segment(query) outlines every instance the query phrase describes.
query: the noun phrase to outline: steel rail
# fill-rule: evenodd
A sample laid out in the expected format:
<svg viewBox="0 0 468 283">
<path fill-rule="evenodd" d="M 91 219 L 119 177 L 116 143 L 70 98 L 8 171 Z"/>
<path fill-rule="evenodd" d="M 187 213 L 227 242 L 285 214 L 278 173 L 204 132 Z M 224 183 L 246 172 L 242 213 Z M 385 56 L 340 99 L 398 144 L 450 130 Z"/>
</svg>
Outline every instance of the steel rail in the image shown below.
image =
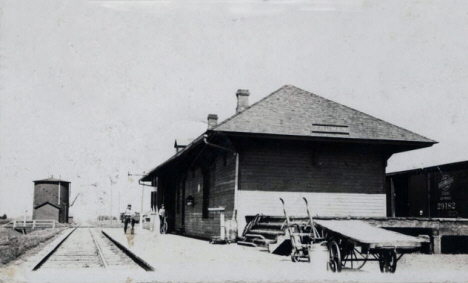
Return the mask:
<svg viewBox="0 0 468 283">
<path fill-rule="evenodd" d="M 92 231 L 88 229 L 91 235 L 93 241 L 98 251 L 98 256 L 102 263 L 105 269 L 106 268 L 108 267 L 108 264 L 103 254 L 101 247 L 97 242 Z"/>
<path fill-rule="evenodd" d="M 137 264 L 141 267 L 147 271 L 154 271 L 154 268 L 132 252 L 124 246 L 115 240 L 106 233 L 103 230 L 102 233 L 105 236 L 122 251 L 129 257 Z"/>
<path fill-rule="evenodd" d="M 78 227 L 76 227 L 65 237 L 41 260 L 33 269 L 33 271 L 35 271 L 39 269 L 52 255 L 65 241 Z"/>
<path fill-rule="evenodd" d="M 103 231 L 101 231 L 104 236 L 112 242 L 108 244 L 111 246 L 114 245 L 134 262 L 146 271 L 154 271 L 154 268 L 143 260 L 134 254 L 132 252 L 112 238 Z M 42 258 L 38 264 L 36 264 L 32 271 L 35 271 L 41 268 L 50 258 L 62 245 L 69 237 L 79 227 L 75 227 L 72 231 L 67 234 L 51 251 L 47 253 L 47 255 Z M 98 242 L 95 237 L 96 235 L 89 228 L 88 230 L 91 236 L 93 242 L 97 250 L 97 256 L 105 269 L 110 265 L 105 258 L 101 245 Z"/>
</svg>

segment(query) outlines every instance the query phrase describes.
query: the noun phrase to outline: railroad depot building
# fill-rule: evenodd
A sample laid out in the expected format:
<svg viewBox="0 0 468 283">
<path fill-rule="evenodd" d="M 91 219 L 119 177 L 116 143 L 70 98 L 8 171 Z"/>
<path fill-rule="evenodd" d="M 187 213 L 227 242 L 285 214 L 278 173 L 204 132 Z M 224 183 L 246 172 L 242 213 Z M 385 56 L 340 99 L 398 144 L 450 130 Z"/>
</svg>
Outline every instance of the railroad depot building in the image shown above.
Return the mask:
<svg viewBox="0 0 468 283">
<path fill-rule="evenodd" d="M 251 106 L 248 102 L 249 94 L 248 90 L 237 90 L 237 112 L 231 117 L 218 123 L 216 115 L 208 115 L 208 129 L 189 144 L 183 145 L 176 143 L 177 150 L 176 154 L 152 170 L 140 181 L 151 182 L 157 189 L 157 205 L 164 204 L 169 214 L 169 227 L 190 236 L 205 238 L 220 235 L 219 213 L 208 209 L 223 207 L 227 220 L 236 220 L 240 236 L 249 218 L 257 214 L 284 216 L 280 197 L 284 199 L 290 215 L 306 215 L 303 197 L 307 197 L 312 215 L 326 216 L 387 217 L 386 177 L 385 170 L 388 159 L 395 153 L 432 146 L 437 142 L 340 104 L 287 84 Z"/>
<path fill-rule="evenodd" d="M 34 181 L 34 189 L 33 212 L 33 220 L 55 220 L 61 223 L 68 223 L 69 205 L 70 182 L 53 178 L 49 178 L 47 179 Z"/>
</svg>

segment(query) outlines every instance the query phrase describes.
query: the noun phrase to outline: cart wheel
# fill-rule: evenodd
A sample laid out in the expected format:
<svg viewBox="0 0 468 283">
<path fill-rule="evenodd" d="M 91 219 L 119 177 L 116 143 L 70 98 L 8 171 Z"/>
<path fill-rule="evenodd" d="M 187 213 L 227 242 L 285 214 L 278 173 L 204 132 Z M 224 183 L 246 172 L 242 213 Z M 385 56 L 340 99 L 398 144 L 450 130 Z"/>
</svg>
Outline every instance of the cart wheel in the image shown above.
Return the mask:
<svg viewBox="0 0 468 283">
<path fill-rule="evenodd" d="M 391 251 L 389 256 L 388 267 L 388 272 L 393 273 L 396 271 L 397 263 L 396 253 L 395 251 Z"/>
<path fill-rule="evenodd" d="M 342 266 L 341 256 L 340 249 L 336 241 L 334 240 L 330 242 L 329 247 L 329 252 L 330 256 L 329 263 L 330 270 L 334 272 L 341 272 Z"/>
<path fill-rule="evenodd" d="M 303 248 L 302 253 L 302 257 L 305 258 L 306 261 L 310 263 L 311 262 L 310 255 L 310 246 L 307 246 Z"/>
<path fill-rule="evenodd" d="M 394 273 L 396 270 L 397 262 L 396 255 L 395 251 L 384 251 L 379 254 L 379 266 L 382 273 Z"/>
<path fill-rule="evenodd" d="M 297 255 L 297 251 L 293 249 L 292 253 L 291 254 L 291 258 L 292 262 L 299 262 L 299 258 L 301 258 Z"/>
<path fill-rule="evenodd" d="M 327 269 L 335 273 L 336 271 L 337 273 L 337 262 L 334 260 L 330 260 L 328 263 Z"/>
</svg>

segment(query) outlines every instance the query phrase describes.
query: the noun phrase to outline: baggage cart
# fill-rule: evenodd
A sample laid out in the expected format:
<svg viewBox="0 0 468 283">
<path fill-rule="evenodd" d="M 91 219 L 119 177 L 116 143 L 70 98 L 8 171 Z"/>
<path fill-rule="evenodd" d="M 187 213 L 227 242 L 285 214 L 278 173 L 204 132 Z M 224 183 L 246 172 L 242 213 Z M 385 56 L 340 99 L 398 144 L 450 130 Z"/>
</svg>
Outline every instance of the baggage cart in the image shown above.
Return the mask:
<svg viewBox="0 0 468 283">
<path fill-rule="evenodd" d="M 369 261 L 378 261 L 381 272 L 388 272 L 393 273 L 396 271 L 397 263 L 405 253 L 411 252 L 420 249 L 423 243 L 429 241 L 426 239 L 410 236 L 373 226 L 361 220 L 315 220 L 314 222 L 322 232 L 328 243 L 329 255 L 328 269 L 334 272 L 341 272 L 343 267 L 360 269 Z"/>
</svg>

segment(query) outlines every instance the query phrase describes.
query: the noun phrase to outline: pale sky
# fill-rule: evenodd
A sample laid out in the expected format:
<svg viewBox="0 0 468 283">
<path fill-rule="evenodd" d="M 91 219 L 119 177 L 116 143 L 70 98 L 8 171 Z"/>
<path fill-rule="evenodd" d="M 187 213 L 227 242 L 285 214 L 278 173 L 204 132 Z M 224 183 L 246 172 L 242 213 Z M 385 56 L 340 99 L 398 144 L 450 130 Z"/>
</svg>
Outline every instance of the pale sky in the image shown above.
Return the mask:
<svg viewBox="0 0 468 283">
<path fill-rule="evenodd" d="M 236 103 L 235 91 L 241 88 L 251 90 L 250 103 L 254 103 L 284 85 L 290 84 L 359 110 L 440 142 L 431 148 L 394 155 L 389 162 L 387 172 L 467 160 L 468 123 L 468 36 L 468 1 L 279 1 L 0 1 L 0 215 L 19 216 L 26 210 L 32 214 L 33 181 L 54 176 L 71 182 L 72 197 L 82 192 L 70 213 L 81 219 L 110 211 L 111 179 L 113 183 L 113 212 L 117 215 L 119 190 L 121 197 L 121 210 L 129 202 L 139 211 L 141 189 L 136 178 L 129 178 L 127 173 L 142 174 L 172 156 L 174 138 L 193 138 L 205 131 L 207 114 L 218 114 L 220 122 L 235 113 Z M 144 210 L 150 209 L 146 198 Z M 145 188 L 146 197 L 151 189 Z"/>
</svg>

